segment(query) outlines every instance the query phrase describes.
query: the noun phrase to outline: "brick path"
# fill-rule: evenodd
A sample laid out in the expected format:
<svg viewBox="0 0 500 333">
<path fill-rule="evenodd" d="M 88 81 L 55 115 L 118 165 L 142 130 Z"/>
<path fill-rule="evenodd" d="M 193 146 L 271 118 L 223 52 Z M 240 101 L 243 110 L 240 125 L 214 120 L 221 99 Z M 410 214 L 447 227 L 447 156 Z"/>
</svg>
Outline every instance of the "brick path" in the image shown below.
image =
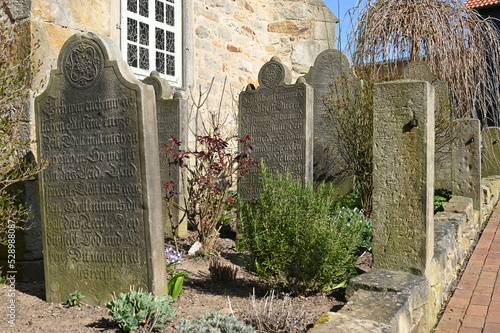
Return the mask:
<svg viewBox="0 0 500 333">
<path fill-rule="evenodd" d="M 500 333 L 500 278 L 499 274 L 500 266 L 500 209 L 497 205 L 467 265 L 463 275 L 436 329 L 434 333 Z"/>
</svg>

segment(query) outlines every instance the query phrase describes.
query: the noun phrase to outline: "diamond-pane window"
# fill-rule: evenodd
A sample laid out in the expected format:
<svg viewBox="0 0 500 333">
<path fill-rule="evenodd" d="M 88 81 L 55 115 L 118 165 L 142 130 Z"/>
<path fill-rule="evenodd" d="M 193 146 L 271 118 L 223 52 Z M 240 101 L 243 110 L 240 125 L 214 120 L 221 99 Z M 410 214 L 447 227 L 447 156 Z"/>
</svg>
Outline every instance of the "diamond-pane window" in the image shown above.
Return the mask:
<svg viewBox="0 0 500 333">
<path fill-rule="evenodd" d="M 182 49 L 181 10 L 182 0 L 122 0 L 122 22 L 126 22 L 126 27 L 122 25 L 122 37 L 123 52 L 127 62 L 134 72 L 141 78 L 148 76 L 152 70 L 156 70 L 174 86 L 182 85 L 181 77 Z"/>
</svg>

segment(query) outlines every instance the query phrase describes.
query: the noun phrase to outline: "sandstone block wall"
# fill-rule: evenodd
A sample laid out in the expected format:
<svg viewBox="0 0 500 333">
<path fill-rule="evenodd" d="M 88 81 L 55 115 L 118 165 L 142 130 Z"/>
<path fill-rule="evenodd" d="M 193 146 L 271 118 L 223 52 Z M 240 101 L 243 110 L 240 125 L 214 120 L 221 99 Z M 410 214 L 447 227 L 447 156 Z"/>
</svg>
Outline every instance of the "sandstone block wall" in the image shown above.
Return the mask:
<svg viewBox="0 0 500 333">
<path fill-rule="evenodd" d="M 176 87 L 186 91 L 188 97 L 190 90 L 206 89 L 213 77 L 214 83 L 211 93 L 213 98 L 209 98 L 205 106 L 210 110 L 217 110 L 219 106 L 225 78 L 227 78 L 225 97 L 222 104 L 224 112 L 235 112 L 237 95 L 248 83 L 258 84 L 257 76 L 260 69 L 272 56 L 278 55 L 284 64 L 291 68 L 294 81 L 307 72 L 320 52 L 335 45 L 335 25 L 338 21 L 334 14 L 328 9 L 322 0 L 286 0 L 282 1 L 268 0 L 182 0 L 184 10 L 183 14 L 184 66 L 185 74 L 183 87 Z M 33 86 L 35 93 L 40 92 L 51 69 L 56 67 L 55 62 L 63 44 L 74 33 L 87 30 L 108 36 L 120 46 L 120 29 L 126 29 L 126 23 L 120 20 L 120 0 L 63 0 L 59 1 L 47 0 L 17 0 L 12 2 L 8 10 L 15 14 L 15 19 L 29 21 L 31 32 L 26 34 L 26 38 L 31 40 L 32 45 L 39 44 L 35 52 L 34 63 L 41 64 Z"/>
<path fill-rule="evenodd" d="M 284 1 L 266 0 L 262 1 L 250 0 L 193 0 L 195 43 L 195 81 L 206 83 L 213 77 L 220 85 L 226 75 L 231 84 L 240 89 L 250 83 L 257 84 L 257 75 L 260 67 L 274 56 L 278 56 L 286 66 L 292 70 L 293 81 L 307 72 L 320 52 L 335 44 L 335 25 L 337 19 L 321 0 L 290 0 Z"/>
</svg>

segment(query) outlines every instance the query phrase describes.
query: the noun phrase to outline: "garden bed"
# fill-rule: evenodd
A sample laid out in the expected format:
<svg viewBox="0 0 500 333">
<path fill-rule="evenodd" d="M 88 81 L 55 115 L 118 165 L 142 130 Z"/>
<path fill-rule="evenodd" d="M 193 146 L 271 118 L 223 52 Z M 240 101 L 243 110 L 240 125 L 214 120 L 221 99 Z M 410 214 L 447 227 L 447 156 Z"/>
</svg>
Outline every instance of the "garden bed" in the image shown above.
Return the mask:
<svg viewBox="0 0 500 333">
<path fill-rule="evenodd" d="M 174 326 L 184 317 L 196 319 L 207 310 L 224 311 L 233 310 L 238 317 L 255 312 L 250 295 L 255 295 L 255 303 L 258 311 L 262 310 L 262 300 L 270 291 L 269 287 L 259 281 L 257 277 L 244 268 L 249 266 L 244 254 L 236 251 L 234 240 L 229 238 L 222 238 L 218 241 L 221 252 L 221 262 L 227 265 L 234 265 L 238 267 L 237 277 L 235 281 L 211 282 L 210 277 L 209 266 L 210 258 L 185 257 L 180 268 L 188 273 L 182 295 L 172 304 L 177 314 L 173 323 L 162 332 L 175 332 Z M 32 332 L 36 333 L 61 332 L 121 332 L 109 313 L 108 309 L 94 306 L 68 307 L 62 304 L 54 304 L 45 302 L 45 292 L 43 283 L 18 283 L 16 293 L 16 326 L 7 325 L 7 310 L 5 306 L 0 307 L 0 333 L 7 332 Z M 302 331 L 312 325 L 324 312 L 339 310 L 345 302 L 343 289 L 334 292 L 310 295 L 306 297 L 289 297 L 292 315 L 299 315 L 304 317 Z M 370 270 L 371 254 L 366 252 L 360 259 L 356 268 L 361 272 Z M 8 288 L 4 285 L 0 285 L 0 304 L 8 304 Z M 285 293 L 279 290 L 275 292 L 275 307 L 281 307 Z M 184 250 L 192 241 L 191 237 L 179 241 L 179 246 Z"/>
</svg>

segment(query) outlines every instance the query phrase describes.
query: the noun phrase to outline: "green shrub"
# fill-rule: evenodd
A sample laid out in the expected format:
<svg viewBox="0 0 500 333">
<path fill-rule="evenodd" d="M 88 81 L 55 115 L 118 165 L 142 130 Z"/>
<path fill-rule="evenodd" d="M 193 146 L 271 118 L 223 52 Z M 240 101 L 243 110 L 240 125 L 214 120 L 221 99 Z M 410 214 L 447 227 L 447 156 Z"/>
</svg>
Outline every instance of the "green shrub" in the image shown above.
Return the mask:
<svg viewBox="0 0 500 333">
<path fill-rule="evenodd" d="M 124 331 L 132 331 L 142 326 L 143 330 L 148 331 L 159 330 L 163 329 L 166 322 L 174 320 L 175 312 L 170 304 L 174 301 L 164 296 L 155 296 L 150 293 L 146 293 L 132 290 L 126 293 L 121 293 L 111 301 L 106 303 L 106 307 L 110 310 L 113 317 Z"/>
<path fill-rule="evenodd" d="M 332 187 L 324 184 L 318 186 L 314 191 L 311 185 L 303 188 L 300 182 L 292 179 L 290 175 L 269 175 L 263 165 L 261 175 L 261 190 L 259 198 L 256 203 L 242 203 L 239 210 L 241 245 L 250 251 L 253 255 L 256 273 L 269 283 L 284 287 L 294 292 L 305 293 L 312 291 L 326 291 L 355 274 L 354 264 L 356 260 L 356 254 L 360 247 L 371 247 L 371 224 L 365 220 L 361 210 L 347 208 L 335 209 L 335 201 Z"/>
<path fill-rule="evenodd" d="M 179 332 L 184 333 L 256 333 L 255 329 L 238 320 L 237 318 L 230 314 L 222 314 L 218 312 L 208 312 L 197 321 L 192 321 L 185 318 L 181 319 L 180 325 L 176 327 Z"/>
<path fill-rule="evenodd" d="M 443 211 L 443 207 L 442 204 L 443 202 L 447 202 L 451 199 L 452 193 L 451 191 L 444 189 L 435 189 L 434 196 L 434 213 L 441 211 Z"/>
<path fill-rule="evenodd" d="M 349 193 L 338 197 L 336 199 L 335 207 L 340 208 L 344 207 L 352 209 L 357 208 L 361 210 L 363 207 L 361 197 L 358 191 L 354 191 Z"/>
</svg>

